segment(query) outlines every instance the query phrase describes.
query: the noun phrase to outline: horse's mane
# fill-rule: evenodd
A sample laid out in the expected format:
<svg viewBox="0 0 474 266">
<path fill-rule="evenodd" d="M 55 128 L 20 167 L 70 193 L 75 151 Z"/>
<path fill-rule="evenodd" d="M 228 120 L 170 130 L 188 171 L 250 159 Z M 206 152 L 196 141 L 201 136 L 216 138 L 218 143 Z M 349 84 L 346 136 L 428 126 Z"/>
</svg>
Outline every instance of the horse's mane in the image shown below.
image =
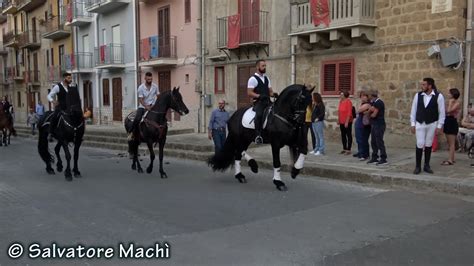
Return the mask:
<svg viewBox="0 0 474 266">
<path fill-rule="evenodd" d="M 306 87 L 305 86 L 300 84 L 293 84 L 287 87 L 281 92 L 276 101 L 275 104 L 277 104 L 281 101 L 288 100 L 286 99 L 295 93 L 300 92 L 302 88 Z"/>
</svg>

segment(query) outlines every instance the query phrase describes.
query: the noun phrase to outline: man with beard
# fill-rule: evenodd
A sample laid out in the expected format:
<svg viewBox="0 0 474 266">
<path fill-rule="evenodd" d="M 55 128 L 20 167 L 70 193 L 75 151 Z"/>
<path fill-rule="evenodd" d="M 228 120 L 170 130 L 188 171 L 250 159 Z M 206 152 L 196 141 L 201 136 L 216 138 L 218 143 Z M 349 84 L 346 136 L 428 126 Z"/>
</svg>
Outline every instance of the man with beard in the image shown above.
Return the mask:
<svg viewBox="0 0 474 266">
<path fill-rule="evenodd" d="M 158 87 L 153 81 L 152 73 L 148 71 L 145 75 L 145 83 L 141 84 L 138 88 L 138 96 L 139 106 L 136 112 L 136 115 L 133 121 L 132 127 L 130 128 L 129 135 L 129 139 L 133 139 L 133 133 L 136 129 L 142 118 L 145 112 L 146 111 L 150 111 L 160 93 Z"/>
<path fill-rule="evenodd" d="M 443 95 L 436 90 L 435 81 L 431 78 L 424 78 L 421 84 L 422 91 L 416 94 L 413 100 L 410 118 L 411 122 L 411 129 L 412 133 L 416 133 L 416 139 L 417 143 L 416 152 L 416 167 L 413 174 L 419 174 L 421 171 L 421 163 L 423 152 L 425 153 L 425 162 L 423 170 L 428 173 L 433 174 L 433 172 L 430 166 L 430 161 L 434 136 L 440 132 L 443 127 L 445 118 L 445 103 Z"/>
<path fill-rule="evenodd" d="M 256 68 L 257 72 L 248 80 L 247 93 L 249 97 L 253 98 L 254 104 L 253 108 L 256 114 L 254 119 L 255 129 L 255 136 L 256 134 L 255 143 L 258 144 L 263 144 L 263 139 L 261 135 L 263 124 L 263 113 L 266 108 L 271 104 L 270 99 L 271 96 L 274 96 L 270 81 L 266 74 L 266 61 L 260 58 L 256 63 Z"/>
</svg>

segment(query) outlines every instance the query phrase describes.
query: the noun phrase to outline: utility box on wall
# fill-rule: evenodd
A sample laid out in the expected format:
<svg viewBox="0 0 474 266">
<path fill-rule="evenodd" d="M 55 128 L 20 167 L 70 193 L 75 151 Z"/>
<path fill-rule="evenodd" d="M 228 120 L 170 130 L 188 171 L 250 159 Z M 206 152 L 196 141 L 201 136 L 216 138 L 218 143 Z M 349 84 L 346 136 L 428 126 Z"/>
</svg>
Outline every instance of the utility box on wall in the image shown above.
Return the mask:
<svg viewBox="0 0 474 266">
<path fill-rule="evenodd" d="M 447 67 L 450 66 L 454 65 L 459 64 L 460 60 L 460 50 L 460 46 L 456 44 L 455 44 L 443 49 L 442 48 L 440 52 L 443 66 Z"/>
<path fill-rule="evenodd" d="M 212 107 L 212 99 L 210 94 L 205 94 L 204 97 L 204 105 L 207 107 Z"/>
</svg>

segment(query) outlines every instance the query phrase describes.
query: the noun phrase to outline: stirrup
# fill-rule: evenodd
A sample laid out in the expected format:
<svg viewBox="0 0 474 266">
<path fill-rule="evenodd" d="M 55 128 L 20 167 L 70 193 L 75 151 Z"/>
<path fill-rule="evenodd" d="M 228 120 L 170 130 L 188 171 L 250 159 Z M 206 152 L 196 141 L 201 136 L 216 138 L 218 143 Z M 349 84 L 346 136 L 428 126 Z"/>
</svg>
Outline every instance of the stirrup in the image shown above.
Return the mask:
<svg viewBox="0 0 474 266">
<path fill-rule="evenodd" d="M 134 140 L 134 133 L 133 132 L 129 132 L 128 137 L 127 135 L 127 140 L 130 141 Z"/>
<path fill-rule="evenodd" d="M 255 139 L 255 143 L 258 144 L 263 144 L 263 138 L 261 136 L 257 136 Z"/>
</svg>

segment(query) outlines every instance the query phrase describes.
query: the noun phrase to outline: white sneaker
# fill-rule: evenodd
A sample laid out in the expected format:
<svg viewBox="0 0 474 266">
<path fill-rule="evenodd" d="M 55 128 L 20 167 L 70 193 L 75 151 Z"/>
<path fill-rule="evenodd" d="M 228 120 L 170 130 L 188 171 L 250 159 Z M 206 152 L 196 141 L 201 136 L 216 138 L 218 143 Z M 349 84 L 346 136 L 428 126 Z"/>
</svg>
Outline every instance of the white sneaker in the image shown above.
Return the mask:
<svg viewBox="0 0 474 266">
<path fill-rule="evenodd" d="M 316 152 L 313 151 L 309 152 L 309 154 L 316 154 L 314 153 Z"/>
<path fill-rule="evenodd" d="M 319 151 L 318 151 L 313 155 L 318 156 L 322 156 L 323 154 Z"/>
</svg>

